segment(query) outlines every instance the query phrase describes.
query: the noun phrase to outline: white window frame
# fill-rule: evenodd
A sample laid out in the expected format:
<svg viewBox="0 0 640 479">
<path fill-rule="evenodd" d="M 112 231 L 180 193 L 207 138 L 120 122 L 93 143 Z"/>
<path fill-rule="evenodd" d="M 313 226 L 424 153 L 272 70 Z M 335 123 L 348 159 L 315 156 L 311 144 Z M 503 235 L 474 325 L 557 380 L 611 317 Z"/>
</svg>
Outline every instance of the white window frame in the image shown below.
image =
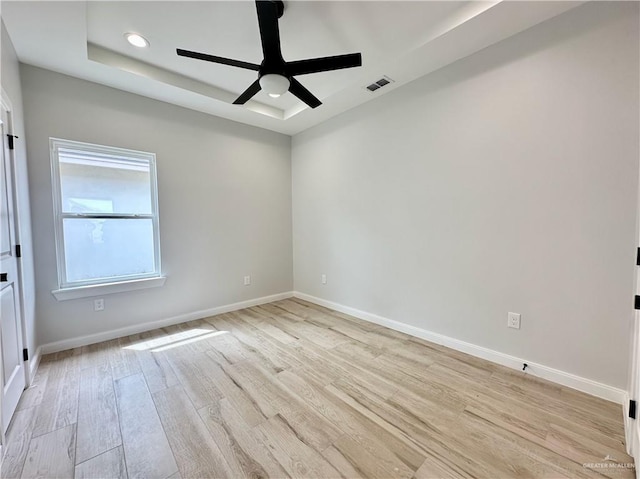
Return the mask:
<svg viewBox="0 0 640 479">
<path fill-rule="evenodd" d="M 161 264 L 156 163 L 155 153 L 139 151 L 55 138 L 50 138 L 50 147 L 55 235 L 58 282 L 58 289 L 51 291 L 58 301 L 134 290 L 162 286 L 167 278 L 161 274 Z M 150 273 L 114 277 L 83 281 L 67 282 L 66 264 L 63 222 L 65 218 L 133 219 L 151 219 L 153 228 L 154 254 L 154 271 Z M 134 165 L 138 162 L 149 166 L 150 176 L 151 214 L 83 213 L 64 213 L 62 207 L 62 194 L 59 159 L 59 153 L 61 149 L 80 151 L 94 158 L 103 158 L 109 161 L 118 160 Z"/>
</svg>

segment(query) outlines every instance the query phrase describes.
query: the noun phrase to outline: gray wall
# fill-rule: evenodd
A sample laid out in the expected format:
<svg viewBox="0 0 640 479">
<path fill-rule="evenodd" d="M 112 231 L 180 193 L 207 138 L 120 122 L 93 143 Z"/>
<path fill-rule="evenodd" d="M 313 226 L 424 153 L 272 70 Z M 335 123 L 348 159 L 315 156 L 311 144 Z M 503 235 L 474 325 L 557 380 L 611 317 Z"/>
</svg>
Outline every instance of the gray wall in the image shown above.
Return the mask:
<svg viewBox="0 0 640 479">
<path fill-rule="evenodd" d="M 638 3 L 604 3 L 584 5 L 344 114 L 292 138 L 295 290 L 615 386 L 626 388 L 636 242 L 636 214 L 638 191 L 639 120 Z M 508 311 L 522 313 L 522 330 L 506 329 Z M 329 284 L 323 286 L 319 278 L 326 272 Z"/>
<path fill-rule="evenodd" d="M 291 174 L 290 137 L 206 115 L 30 66 L 22 66 L 22 75 L 28 132 L 29 180 L 31 193 L 37 282 L 38 339 L 41 344 L 102 332 L 292 290 Z M 51 293 L 57 286 L 50 165 L 48 146 L 49 137 L 54 137 L 153 152 L 157 154 L 161 242 L 163 269 L 168 278 L 164 287 L 105 296 L 105 312 L 93 312 L 93 298 L 57 302 Z M 243 275 L 252 275 L 252 286 L 243 286 Z"/>
<path fill-rule="evenodd" d="M 24 321 L 26 336 L 26 346 L 33 355 L 38 345 L 36 335 L 35 288 L 34 267 L 32 241 L 30 213 L 30 205 L 28 181 L 28 167 L 27 163 L 23 103 L 19 65 L 15 50 L 6 30 L 4 23 L 0 22 L 1 38 L 1 52 L 0 83 L 3 89 L 8 96 L 12 108 L 13 134 L 19 137 L 15 144 L 14 154 L 17 196 L 18 230 L 19 238 L 22 250 L 21 269 L 22 279 L 21 283 L 22 289 L 24 312 Z"/>
</svg>

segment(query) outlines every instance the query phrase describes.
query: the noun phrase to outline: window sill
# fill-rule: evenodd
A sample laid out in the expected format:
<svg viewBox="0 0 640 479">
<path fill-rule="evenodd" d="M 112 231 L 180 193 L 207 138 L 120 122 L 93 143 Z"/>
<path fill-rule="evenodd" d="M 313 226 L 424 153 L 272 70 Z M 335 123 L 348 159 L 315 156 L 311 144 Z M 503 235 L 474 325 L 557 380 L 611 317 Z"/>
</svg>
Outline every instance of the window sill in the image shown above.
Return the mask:
<svg viewBox="0 0 640 479">
<path fill-rule="evenodd" d="M 57 301 L 61 301 L 118 293 L 163 286 L 166 280 L 166 275 L 160 277 L 148 278 L 128 281 L 109 283 L 68 288 L 53 290 L 52 293 Z"/>
</svg>

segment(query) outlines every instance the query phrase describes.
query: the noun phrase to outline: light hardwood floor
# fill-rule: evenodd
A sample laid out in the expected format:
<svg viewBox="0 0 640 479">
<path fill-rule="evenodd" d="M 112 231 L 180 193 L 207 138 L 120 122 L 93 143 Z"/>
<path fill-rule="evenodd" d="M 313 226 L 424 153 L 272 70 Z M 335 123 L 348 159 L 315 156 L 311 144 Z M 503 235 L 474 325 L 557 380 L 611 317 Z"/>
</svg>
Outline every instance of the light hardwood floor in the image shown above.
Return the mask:
<svg viewBox="0 0 640 479">
<path fill-rule="evenodd" d="M 489 478 L 536 477 L 554 478 L 633 477 L 633 469 L 617 466 L 634 463 L 625 453 L 622 414 L 620 406 L 533 377 L 299 300 L 286 300 L 43 357 L 34 385 L 24 393 L 10 428 L 0 477 L 153 478 L 305 478 L 372 477 L 385 478 L 480 477 Z"/>
</svg>

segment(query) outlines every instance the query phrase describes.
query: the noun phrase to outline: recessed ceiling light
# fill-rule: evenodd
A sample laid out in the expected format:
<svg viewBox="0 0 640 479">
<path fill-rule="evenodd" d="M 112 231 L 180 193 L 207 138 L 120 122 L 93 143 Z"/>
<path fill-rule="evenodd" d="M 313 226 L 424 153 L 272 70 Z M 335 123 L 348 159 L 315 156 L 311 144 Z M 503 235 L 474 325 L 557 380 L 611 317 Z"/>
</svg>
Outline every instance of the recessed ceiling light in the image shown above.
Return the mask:
<svg viewBox="0 0 640 479">
<path fill-rule="evenodd" d="M 125 37 L 130 44 L 137 47 L 141 48 L 145 48 L 149 46 L 150 45 L 147 39 L 136 33 L 127 33 L 126 32 Z"/>
</svg>

